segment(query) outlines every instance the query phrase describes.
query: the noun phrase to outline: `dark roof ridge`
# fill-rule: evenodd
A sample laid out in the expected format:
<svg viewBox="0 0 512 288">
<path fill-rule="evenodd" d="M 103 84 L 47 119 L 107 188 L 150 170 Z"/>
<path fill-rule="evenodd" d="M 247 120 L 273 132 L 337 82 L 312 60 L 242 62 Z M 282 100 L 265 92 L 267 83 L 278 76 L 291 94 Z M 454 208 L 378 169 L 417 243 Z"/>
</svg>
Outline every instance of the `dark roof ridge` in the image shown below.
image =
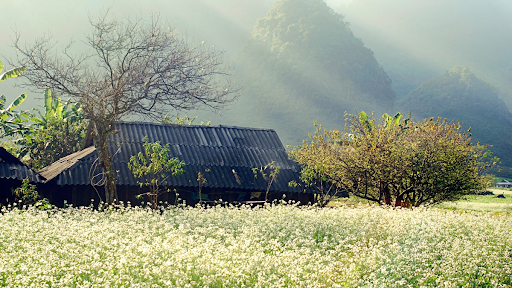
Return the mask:
<svg viewBox="0 0 512 288">
<path fill-rule="evenodd" d="M 152 122 L 140 121 L 118 121 L 115 123 L 124 124 L 142 124 L 153 125 L 164 126 L 179 127 L 202 128 L 225 128 L 236 129 L 247 130 L 264 131 L 268 131 L 275 132 L 275 130 L 270 128 L 261 128 L 247 127 L 231 125 L 221 125 L 223 124 L 215 125 L 200 125 L 192 124 L 194 125 L 182 124 L 158 123 Z"/>
<path fill-rule="evenodd" d="M 233 148 L 250 149 L 254 150 L 269 151 L 286 151 L 286 148 L 265 148 L 257 146 L 242 146 L 244 145 L 237 147 L 231 147 Z M 213 146 L 198 144 L 194 144 L 182 143 L 178 144 L 174 143 L 168 143 L 166 144 L 177 145 L 187 147 L 219 147 L 217 146 Z M 135 141 L 131 140 L 133 141 L 125 141 L 120 144 L 129 143 L 136 143 L 143 144 L 142 140 L 140 141 Z M 158 140 L 158 141 L 162 142 L 159 140 Z"/>
<path fill-rule="evenodd" d="M 38 182 L 46 180 L 46 178 L 38 172 L 29 167 L 28 165 L 23 162 L 17 157 L 13 155 L 4 148 L 5 147 L 0 146 L 0 162 L 4 162 L 8 164 L 15 165 L 19 165 L 29 173 L 27 176 L 31 181 Z M 11 166 L 11 170 L 17 170 L 20 168 L 18 168 Z M 35 178 L 29 177 L 33 172 Z M 8 177 L 6 178 L 10 178 L 12 177 Z"/>
</svg>

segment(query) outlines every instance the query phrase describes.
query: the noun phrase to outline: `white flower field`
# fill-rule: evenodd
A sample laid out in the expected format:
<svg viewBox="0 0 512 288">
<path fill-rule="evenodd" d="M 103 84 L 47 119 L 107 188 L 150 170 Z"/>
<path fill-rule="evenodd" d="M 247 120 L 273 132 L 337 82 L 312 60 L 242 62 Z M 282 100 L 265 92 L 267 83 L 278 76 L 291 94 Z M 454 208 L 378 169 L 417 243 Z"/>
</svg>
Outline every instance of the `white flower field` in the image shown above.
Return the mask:
<svg viewBox="0 0 512 288">
<path fill-rule="evenodd" d="M 263 208 L 234 207 L 192 208 L 167 208 L 157 212 L 141 208 L 110 208 L 100 212 L 87 208 L 70 208 L 50 211 L 20 210 L 4 210 L 0 217 L 0 286 L 15 287 L 512 287 L 512 223 L 510 214 L 468 213 L 438 209 L 392 209 L 376 207 L 344 208 L 297 207 L 292 205 L 270 205 Z"/>
</svg>

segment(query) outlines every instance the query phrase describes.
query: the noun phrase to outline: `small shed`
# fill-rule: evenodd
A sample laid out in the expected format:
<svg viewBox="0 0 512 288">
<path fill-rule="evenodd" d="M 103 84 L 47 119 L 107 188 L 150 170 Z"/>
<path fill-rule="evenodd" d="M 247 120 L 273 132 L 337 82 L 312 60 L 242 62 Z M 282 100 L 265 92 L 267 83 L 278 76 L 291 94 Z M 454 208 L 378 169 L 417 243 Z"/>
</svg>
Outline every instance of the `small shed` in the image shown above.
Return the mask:
<svg viewBox="0 0 512 288">
<path fill-rule="evenodd" d="M 35 184 L 43 183 L 46 179 L 23 163 L 22 161 L 10 153 L 5 148 L 1 147 L 0 148 L 0 204 L 5 205 L 14 201 L 15 196 L 12 193 L 12 189 L 21 186 L 22 180 L 29 179 L 30 183 Z"/>
<path fill-rule="evenodd" d="M 267 183 L 262 175 L 254 173 L 253 168 L 263 167 L 273 161 L 280 168 L 279 173 L 270 188 L 269 199 L 280 199 L 295 200 L 303 203 L 314 202 L 314 198 L 310 191 L 301 187 L 290 187 L 289 182 L 293 180 L 299 182 L 300 165 L 290 159 L 275 130 L 237 127 L 231 126 L 209 126 L 160 124 L 140 122 L 122 122 L 116 124 L 117 133 L 110 136 L 108 149 L 113 161 L 119 200 L 137 204 L 141 201 L 135 197 L 148 189 L 139 185 L 140 180 L 134 177 L 127 165 L 131 156 L 143 150 L 143 138 L 147 136 L 149 142 L 161 141 L 162 145 L 170 144 L 170 156 L 176 157 L 185 162 L 183 175 L 171 177 L 162 185 L 176 192 L 166 193 L 160 198 L 172 204 L 177 201 L 176 195 L 187 203 L 193 205 L 200 200 L 207 201 L 259 201 L 264 200 Z M 102 184 L 103 179 L 102 168 L 98 166 L 98 158 L 91 139 L 86 139 L 87 148 L 63 158 L 38 172 L 47 179 L 44 197 L 48 198 L 52 204 L 61 205 L 64 201 L 77 205 L 89 205 L 92 198 L 96 201 L 105 200 Z M 201 198 L 199 194 L 198 173 L 202 173 L 207 182 L 202 186 Z"/>
<path fill-rule="evenodd" d="M 501 181 L 496 183 L 495 186 L 495 187 L 500 188 L 512 188 L 512 182 L 511 182 L 506 179 L 502 179 Z"/>
</svg>

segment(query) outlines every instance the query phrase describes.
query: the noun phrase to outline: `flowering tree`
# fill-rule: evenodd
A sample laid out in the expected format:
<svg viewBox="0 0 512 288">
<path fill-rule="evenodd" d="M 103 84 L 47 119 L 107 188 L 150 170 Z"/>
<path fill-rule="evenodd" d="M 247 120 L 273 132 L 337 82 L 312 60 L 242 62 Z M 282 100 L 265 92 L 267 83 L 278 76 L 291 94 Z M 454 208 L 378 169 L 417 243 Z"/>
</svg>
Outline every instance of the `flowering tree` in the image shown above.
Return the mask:
<svg viewBox="0 0 512 288">
<path fill-rule="evenodd" d="M 406 119 L 401 119 L 400 113 L 393 117 L 385 114 L 381 123 L 377 124 L 375 119 L 363 112 L 358 115 L 347 115 L 347 130 L 343 134 L 337 130 L 322 130 L 321 126 L 317 126 L 317 131 L 309 140 L 305 140 L 302 145 L 290 152 L 292 158 L 303 165 L 302 176 L 304 182 L 313 184 L 308 175 L 315 175 L 329 185 L 348 192 L 354 195 L 374 202 L 397 206 L 412 206 L 427 205 L 447 200 L 455 200 L 465 195 L 474 193 L 482 188 L 483 184 L 481 175 L 485 168 L 495 163 L 495 159 L 483 164 L 482 159 L 489 155 L 485 146 L 471 144 L 470 131 L 462 131 L 459 123 L 451 123 L 442 118 L 435 119 L 431 118 L 416 122 Z"/>
</svg>

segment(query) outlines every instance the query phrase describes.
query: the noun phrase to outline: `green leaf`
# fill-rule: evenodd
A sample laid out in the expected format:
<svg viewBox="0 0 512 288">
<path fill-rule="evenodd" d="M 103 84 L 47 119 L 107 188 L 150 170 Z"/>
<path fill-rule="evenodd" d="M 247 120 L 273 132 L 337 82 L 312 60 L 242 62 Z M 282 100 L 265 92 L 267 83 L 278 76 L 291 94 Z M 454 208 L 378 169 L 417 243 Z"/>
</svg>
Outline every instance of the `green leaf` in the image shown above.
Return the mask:
<svg viewBox="0 0 512 288">
<path fill-rule="evenodd" d="M 57 99 L 56 100 L 56 104 L 55 108 L 56 116 L 58 119 L 63 119 L 62 114 L 63 108 L 64 108 L 60 98 L 59 98 Z"/>
<path fill-rule="evenodd" d="M 402 116 L 402 115 L 399 111 L 393 118 L 393 122 L 395 126 L 398 126 L 400 124 L 400 120 Z"/>
<path fill-rule="evenodd" d="M 10 111 L 10 112 L 14 110 L 14 109 L 18 107 L 23 103 L 27 96 L 25 93 L 16 98 L 5 110 Z"/>
<path fill-rule="evenodd" d="M 51 91 L 49 87 L 48 86 L 45 90 L 44 97 L 45 95 L 45 111 L 46 111 L 45 115 L 45 119 L 47 119 L 56 112 L 53 111 L 53 103 L 52 98 Z"/>
<path fill-rule="evenodd" d="M 17 67 L 19 68 L 14 68 L 2 74 L 0 74 L 0 81 L 3 81 L 7 79 L 14 78 L 18 77 L 19 76 L 24 72 L 26 67 Z"/>
<path fill-rule="evenodd" d="M 358 114 L 360 118 L 361 123 L 362 122 L 364 122 L 368 120 L 368 116 L 366 112 L 362 111 Z"/>
</svg>

